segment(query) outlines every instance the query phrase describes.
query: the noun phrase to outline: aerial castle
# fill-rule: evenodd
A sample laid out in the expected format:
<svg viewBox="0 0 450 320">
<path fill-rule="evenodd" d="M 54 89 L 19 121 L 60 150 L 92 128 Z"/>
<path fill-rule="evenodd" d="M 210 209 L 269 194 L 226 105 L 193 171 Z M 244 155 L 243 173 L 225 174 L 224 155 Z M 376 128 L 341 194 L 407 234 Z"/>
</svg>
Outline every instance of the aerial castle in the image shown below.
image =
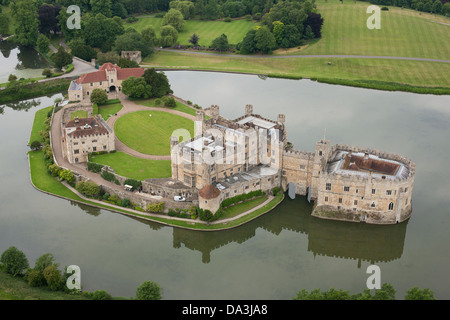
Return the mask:
<svg viewBox="0 0 450 320">
<path fill-rule="evenodd" d="M 382 224 L 392 224 L 402 222 L 410 217 L 412 210 L 411 197 L 416 166 L 409 160 L 401 156 L 376 150 L 340 145 L 330 146 L 330 142 L 324 138 L 317 143 L 315 153 L 293 150 L 287 139 L 284 114 L 279 114 L 276 121 L 253 114 L 253 105 L 247 105 L 243 116 L 232 121 L 221 116 L 219 106 L 212 106 L 204 111 L 197 111 L 195 137 L 180 143 L 178 135 L 171 138 L 172 178 L 181 182 L 187 186 L 198 190 L 199 206 L 213 212 L 217 211 L 222 201 L 240 194 L 258 190 L 269 192 L 278 187 L 305 196 L 314 204 L 313 215 L 321 218 Z M 205 119 L 205 112 L 209 114 L 210 119 Z"/>
</svg>

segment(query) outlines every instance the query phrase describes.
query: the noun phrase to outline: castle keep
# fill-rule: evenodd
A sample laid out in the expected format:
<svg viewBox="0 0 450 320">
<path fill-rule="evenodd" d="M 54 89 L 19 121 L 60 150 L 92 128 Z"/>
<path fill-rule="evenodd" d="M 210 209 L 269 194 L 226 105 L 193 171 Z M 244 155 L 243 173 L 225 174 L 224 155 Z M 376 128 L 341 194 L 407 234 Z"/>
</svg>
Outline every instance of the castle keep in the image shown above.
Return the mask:
<svg viewBox="0 0 450 320">
<path fill-rule="evenodd" d="M 299 195 L 307 196 L 308 200 L 314 203 L 313 215 L 321 218 L 356 221 L 363 221 L 369 223 L 388 224 L 401 222 L 409 218 L 412 211 L 411 197 L 415 170 L 414 164 L 409 160 L 401 156 L 370 149 L 338 145 L 330 146 L 330 142 L 324 138 L 316 143 L 316 148 L 314 153 L 294 150 L 288 142 L 283 113 L 278 116 L 277 121 L 265 118 L 253 113 L 253 106 L 247 105 L 243 116 L 233 120 L 222 117 L 218 106 L 212 106 L 204 111 L 211 116 L 207 120 L 203 111 L 197 111 L 196 134 L 194 138 L 178 143 L 179 136 L 171 138 L 172 179 L 180 181 L 185 185 L 198 190 L 200 208 L 216 212 L 222 200 L 244 193 L 256 190 L 270 192 L 273 188 L 280 187 L 284 190 L 289 189 Z"/>
</svg>

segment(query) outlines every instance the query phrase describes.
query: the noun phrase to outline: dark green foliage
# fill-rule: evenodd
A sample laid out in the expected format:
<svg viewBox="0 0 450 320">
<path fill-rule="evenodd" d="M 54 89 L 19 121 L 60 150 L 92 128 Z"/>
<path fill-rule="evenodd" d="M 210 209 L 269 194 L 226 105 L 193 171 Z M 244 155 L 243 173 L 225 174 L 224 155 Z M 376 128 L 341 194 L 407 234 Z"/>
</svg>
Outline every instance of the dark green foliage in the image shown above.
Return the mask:
<svg viewBox="0 0 450 320">
<path fill-rule="evenodd" d="M 37 41 L 37 47 L 38 51 L 44 54 L 46 54 L 49 50 L 50 40 L 43 34 L 39 34 Z"/>
<path fill-rule="evenodd" d="M 149 281 L 146 281 L 140 285 L 137 289 L 136 294 L 136 300 L 161 300 L 162 296 L 160 287 L 157 283 Z"/>
<path fill-rule="evenodd" d="M 135 68 L 139 67 L 139 65 L 136 61 L 130 60 L 124 58 L 120 58 L 118 64 L 119 67 L 124 68 Z"/>
<path fill-rule="evenodd" d="M 105 170 L 103 170 L 101 175 L 103 179 L 104 179 L 108 181 L 115 182 L 117 185 L 119 182 L 113 173 L 109 172 Z"/>
<path fill-rule="evenodd" d="M 100 191 L 100 190 L 99 186 L 95 183 L 91 181 L 80 181 L 78 182 L 77 182 L 75 187 L 77 191 L 84 195 L 88 197 L 93 197 L 98 195 Z"/>
<path fill-rule="evenodd" d="M 117 37 L 114 44 L 113 50 L 120 54 L 121 51 L 141 51 L 142 58 L 147 56 L 153 52 L 152 44 L 147 42 L 141 33 L 137 32 L 136 30 L 131 28 L 127 30 L 124 34 Z"/>
<path fill-rule="evenodd" d="M 62 69 L 65 66 L 72 63 L 72 56 L 70 53 L 66 52 L 64 48 L 63 47 L 59 47 L 58 51 L 51 56 L 51 58 L 53 62 L 58 69 Z"/>
<path fill-rule="evenodd" d="M 129 207 L 131 204 L 130 200 L 126 198 L 123 199 L 122 198 L 118 204 L 123 207 Z"/>
<path fill-rule="evenodd" d="M 272 189 L 272 193 L 274 197 L 275 196 L 280 192 L 281 188 L 280 187 L 276 187 Z"/>
<path fill-rule="evenodd" d="M 51 265 L 47 267 L 42 272 L 46 281 L 47 285 L 52 291 L 56 291 L 61 289 L 63 285 L 61 272 L 59 271 L 55 265 Z"/>
<path fill-rule="evenodd" d="M 189 41 L 193 46 L 197 46 L 199 41 L 199 38 L 197 34 L 196 36 L 195 32 L 191 37 Z"/>
<path fill-rule="evenodd" d="M 152 96 L 152 86 L 147 83 L 143 77 L 135 78 L 137 77 L 130 77 L 122 82 L 122 92 L 127 95 L 131 98 L 141 98 L 145 99 L 153 97 Z"/>
<path fill-rule="evenodd" d="M 258 197 L 264 195 L 264 192 L 261 190 L 254 190 L 256 191 L 251 191 L 251 192 L 239 195 L 226 199 L 221 203 L 222 208 L 225 208 L 229 206 L 237 203 L 242 201 L 250 199 L 254 197 Z"/>
<path fill-rule="evenodd" d="M 174 98 L 173 97 L 169 97 L 166 96 L 162 97 L 162 99 L 161 99 L 164 104 L 164 106 L 169 107 L 176 107 L 176 102 Z"/>
<path fill-rule="evenodd" d="M 103 290 L 98 290 L 94 292 L 93 292 L 91 296 L 92 300 L 112 300 L 112 297 L 107 291 Z"/>
<path fill-rule="evenodd" d="M 85 44 L 83 40 L 79 38 L 76 38 L 69 42 L 69 46 L 71 50 L 72 55 L 89 62 L 93 59 L 97 58 L 97 52 L 90 46 Z"/>
<path fill-rule="evenodd" d="M 124 181 L 124 185 L 131 185 L 134 189 L 138 189 L 141 185 L 142 187 L 142 183 L 141 181 L 129 178 Z"/>
<path fill-rule="evenodd" d="M 101 170 L 101 169 L 105 166 L 97 163 L 89 162 L 88 160 L 87 165 L 87 167 L 89 171 L 96 173 L 100 172 Z"/>
<path fill-rule="evenodd" d="M 418 287 L 414 287 L 406 292 L 405 300 L 435 300 L 434 295 L 434 293 L 429 289 L 428 288 L 424 289 L 419 289 Z"/>
<path fill-rule="evenodd" d="M 92 103 L 96 103 L 98 105 L 104 104 L 108 99 L 108 97 L 107 93 L 103 90 L 99 88 L 97 88 L 93 90 L 90 96 L 90 100 Z"/>
<path fill-rule="evenodd" d="M 4 251 L 0 258 L 0 262 L 4 265 L 6 272 L 14 276 L 21 276 L 23 273 L 29 266 L 28 260 L 23 252 L 19 250 L 16 247 L 12 246 Z"/>
<path fill-rule="evenodd" d="M 167 76 L 162 72 L 158 72 L 153 68 L 149 68 L 144 71 L 144 76 L 143 76 L 146 82 L 151 86 L 152 90 L 152 97 L 160 98 L 170 93 L 174 93 L 172 92 Z"/>
<path fill-rule="evenodd" d="M 42 146 L 41 142 L 37 141 L 32 141 L 34 142 L 31 142 L 30 146 L 31 150 L 35 150 L 33 151 L 40 149 Z"/>
<path fill-rule="evenodd" d="M 35 46 L 37 42 L 38 36 L 38 31 L 39 23 L 36 4 L 33 0 L 17 0 L 10 4 L 12 17 L 14 15 L 15 25 L 15 33 L 14 40 L 22 45 L 27 46 Z"/>
<path fill-rule="evenodd" d="M 42 73 L 42 75 L 48 77 L 46 78 L 50 78 L 52 75 L 53 74 L 50 68 L 45 68 Z"/>
<path fill-rule="evenodd" d="M 81 32 L 81 36 L 85 41 L 86 44 L 95 48 L 99 48 L 103 52 L 111 51 L 111 49 L 117 37 L 125 33 L 124 27 L 113 18 L 109 18 L 101 13 L 94 15 L 88 17 L 86 21 L 82 21 Z"/>
<path fill-rule="evenodd" d="M 32 287 L 37 287 L 42 286 L 46 284 L 45 279 L 41 271 L 37 270 L 30 269 L 27 273 L 27 281 L 29 286 Z"/>
<path fill-rule="evenodd" d="M 160 28 L 160 34 L 161 36 L 159 42 L 160 46 L 165 47 L 169 47 L 175 45 L 177 41 L 178 37 L 178 31 L 171 25 L 166 25 Z"/>
<path fill-rule="evenodd" d="M 222 34 L 222 35 L 213 40 L 211 44 L 211 48 L 220 52 L 228 50 L 229 46 L 229 44 L 227 36 L 224 34 Z"/>
</svg>

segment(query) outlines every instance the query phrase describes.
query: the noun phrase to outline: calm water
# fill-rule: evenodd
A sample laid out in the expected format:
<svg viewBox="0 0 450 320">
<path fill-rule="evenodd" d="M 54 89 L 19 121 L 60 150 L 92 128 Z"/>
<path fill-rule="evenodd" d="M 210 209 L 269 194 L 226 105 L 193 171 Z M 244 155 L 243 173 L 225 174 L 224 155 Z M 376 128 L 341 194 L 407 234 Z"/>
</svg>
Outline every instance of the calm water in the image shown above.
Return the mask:
<svg viewBox="0 0 450 320">
<path fill-rule="evenodd" d="M 394 285 L 400 300 L 406 291 L 415 286 L 431 288 L 439 299 L 450 299 L 449 265 L 450 222 L 449 177 L 450 97 L 396 93 L 326 85 L 304 80 L 261 79 L 253 76 L 198 72 L 166 72 L 176 95 L 204 106 L 219 104 L 223 116 L 234 118 L 243 114 L 245 104 L 253 104 L 255 113 L 274 118 L 279 113 L 285 113 L 289 140 L 299 149 L 313 151 L 315 142 L 323 136 L 324 129 L 332 144 L 343 143 L 376 148 L 405 155 L 415 161 L 417 170 L 414 188 L 412 217 L 408 222 L 390 226 L 380 226 L 328 221 L 310 217 L 311 208 L 304 198 L 287 199 L 272 212 L 244 226 L 229 231 L 213 232 L 189 231 L 143 222 L 104 210 L 95 209 L 46 195 L 33 189 L 29 181 L 26 147 L 35 111 L 51 104 L 54 98 L 42 98 L 39 105 L 26 111 L 5 107 L 0 117 L 1 150 L 0 171 L 0 253 L 12 245 L 24 251 L 33 266 L 36 258 L 47 252 L 53 253 L 62 266 L 75 264 L 81 267 L 83 288 L 87 290 L 104 289 L 114 295 L 133 297 L 136 289 L 144 280 L 157 281 L 163 289 L 165 299 L 290 299 L 300 290 L 342 288 L 354 293 L 364 291 L 367 278 L 366 269 L 371 263 L 381 267 L 381 279 Z"/>
<path fill-rule="evenodd" d="M 49 66 L 48 62 L 36 51 L 34 49 L 26 47 L 10 42 L 0 42 L 0 83 L 7 82 L 10 74 L 15 74 L 19 78 L 28 78 L 41 77 L 43 69 Z"/>
</svg>

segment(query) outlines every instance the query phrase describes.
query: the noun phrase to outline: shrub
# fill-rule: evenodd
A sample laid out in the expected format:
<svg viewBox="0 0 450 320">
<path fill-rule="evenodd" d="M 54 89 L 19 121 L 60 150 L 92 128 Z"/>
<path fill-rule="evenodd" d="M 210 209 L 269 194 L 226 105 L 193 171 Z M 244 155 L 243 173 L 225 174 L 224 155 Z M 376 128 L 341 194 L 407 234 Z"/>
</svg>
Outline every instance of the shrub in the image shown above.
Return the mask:
<svg viewBox="0 0 450 320">
<path fill-rule="evenodd" d="M 65 73 L 69 73 L 73 71 L 74 69 L 74 68 L 73 64 L 69 64 L 66 69 L 65 72 Z"/>
<path fill-rule="evenodd" d="M 230 22 L 233 20 L 229 17 L 227 17 L 223 20 L 226 22 Z"/>
<path fill-rule="evenodd" d="M 119 201 L 119 205 L 123 207 L 129 207 L 131 203 L 129 199 L 125 198 Z"/>
<path fill-rule="evenodd" d="M 140 285 L 137 289 L 136 294 L 136 299 L 139 300 L 161 300 L 162 296 L 161 293 L 161 289 L 159 285 L 157 283 L 149 281 L 146 281 Z"/>
<path fill-rule="evenodd" d="M 205 221 L 209 221 L 207 222 L 213 221 L 214 216 L 210 210 L 204 210 L 200 208 L 198 208 L 197 211 L 198 215 L 200 219 L 200 220 Z"/>
<path fill-rule="evenodd" d="M 91 181 L 84 181 L 86 182 L 81 181 L 76 184 L 75 189 L 79 192 L 86 196 L 91 197 L 98 195 L 100 190 L 99 186 L 95 183 Z"/>
<path fill-rule="evenodd" d="M 21 276 L 23 273 L 29 266 L 28 260 L 23 252 L 19 250 L 15 247 L 11 246 L 11 247 L 4 251 L 0 258 L 0 262 L 4 265 L 6 273 L 10 274 L 14 276 Z"/>
<path fill-rule="evenodd" d="M 50 68 L 45 68 L 42 73 L 42 75 L 46 77 L 46 78 L 50 78 L 52 75 L 53 74 Z"/>
<path fill-rule="evenodd" d="M 105 103 L 108 99 L 108 95 L 107 94 L 104 90 L 97 88 L 93 90 L 90 97 L 90 101 L 93 103 L 101 104 Z"/>
<path fill-rule="evenodd" d="M 221 206 L 224 208 L 236 203 L 239 202 L 255 197 L 264 195 L 264 192 L 261 190 L 256 190 L 251 192 L 226 199 L 222 202 Z"/>
<path fill-rule="evenodd" d="M 104 201 L 105 200 L 108 200 L 110 198 L 110 194 L 108 193 L 104 193 L 102 197 Z"/>
<path fill-rule="evenodd" d="M 187 102 L 188 105 L 192 105 L 192 103 L 189 99 Z"/>
<path fill-rule="evenodd" d="M 92 299 L 95 300 L 112 300 L 112 296 L 107 292 L 104 290 L 98 290 L 94 292 L 93 292 L 91 296 Z"/>
<path fill-rule="evenodd" d="M 385 6 L 384 6 L 380 8 L 382 9 L 381 10 L 385 11 L 389 11 L 389 8 Z"/>
<path fill-rule="evenodd" d="M 272 189 L 272 193 L 274 197 L 275 196 L 280 192 L 281 188 L 280 187 L 276 187 Z"/>
<path fill-rule="evenodd" d="M 62 286 L 62 277 L 61 273 L 57 268 L 55 265 L 50 265 L 43 270 L 43 274 L 47 284 L 50 289 L 50 290 L 55 291 L 59 290 Z"/>
<path fill-rule="evenodd" d="M 119 197 L 115 194 L 114 194 L 110 196 L 108 200 L 108 202 L 112 203 L 113 204 L 117 204 L 118 201 L 120 201 Z"/>
<path fill-rule="evenodd" d="M 30 147 L 32 150 L 36 150 L 40 149 L 42 145 L 41 146 L 41 142 L 34 140 L 36 141 L 31 142 Z"/>
<path fill-rule="evenodd" d="M 164 106 L 169 107 L 176 107 L 176 102 L 174 98 L 173 97 L 169 97 L 165 96 L 162 99 L 163 104 L 164 102 Z"/>
<path fill-rule="evenodd" d="M 152 212 L 160 212 L 164 211 L 165 205 L 165 203 L 163 202 L 158 202 L 154 203 L 149 203 L 147 206 L 147 211 Z M 170 210 L 169 211 L 170 213 Z"/>
<path fill-rule="evenodd" d="M 104 166 L 100 164 L 91 162 L 88 161 L 87 163 L 87 167 L 89 171 L 96 173 L 100 172 L 101 170 Z"/>
<path fill-rule="evenodd" d="M 105 170 L 103 170 L 101 175 L 102 177 L 103 178 L 108 181 L 115 182 L 117 184 L 119 184 L 119 182 L 113 173 L 109 172 Z"/>
<path fill-rule="evenodd" d="M 73 173 L 70 169 L 66 169 L 64 170 L 60 170 L 58 174 L 61 180 L 65 180 L 69 183 L 70 183 L 74 182 L 75 178 Z"/>
<path fill-rule="evenodd" d="M 124 185 L 131 185 L 134 189 L 138 189 L 141 185 L 142 187 L 142 183 L 141 181 L 129 178 L 124 181 Z"/>
<path fill-rule="evenodd" d="M 33 287 L 37 287 L 41 286 L 45 284 L 45 279 L 41 271 L 37 270 L 30 269 L 28 273 L 27 274 L 27 281 L 29 286 Z"/>
</svg>

